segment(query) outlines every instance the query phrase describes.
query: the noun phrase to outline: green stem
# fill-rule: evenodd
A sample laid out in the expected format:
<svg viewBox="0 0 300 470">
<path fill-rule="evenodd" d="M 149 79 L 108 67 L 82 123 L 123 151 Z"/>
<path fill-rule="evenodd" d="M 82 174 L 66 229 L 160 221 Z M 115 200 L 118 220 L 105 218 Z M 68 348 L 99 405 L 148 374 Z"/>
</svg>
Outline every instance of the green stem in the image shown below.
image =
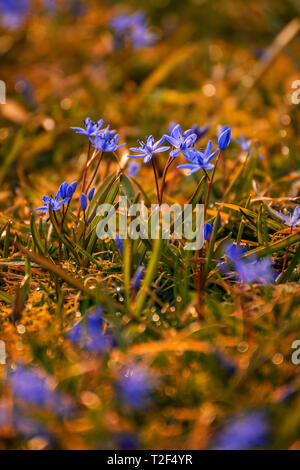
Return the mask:
<svg viewBox="0 0 300 470">
<path fill-rule="evenodd" d="M 160 234 L 158 239 L 156 239 L 154 243 L 152 255 L 147 268 L 141 289 L 139 290 L 133 310 L 138 316 L 142 311 L 152 282 L 157 272 L 163 243 L 161 229 L 161 222 L 160 224 Z"/>
<path fill-rule="evenodd" d="M 156 166 L 154 162 L 154 160 L 152 157 L 151 161 L 154 174 L 156 186 L 156 190 L 157 194 L 158 205 L 160 205 L 160 195 L 158 182 L 158 178 Z"/>
</svg>

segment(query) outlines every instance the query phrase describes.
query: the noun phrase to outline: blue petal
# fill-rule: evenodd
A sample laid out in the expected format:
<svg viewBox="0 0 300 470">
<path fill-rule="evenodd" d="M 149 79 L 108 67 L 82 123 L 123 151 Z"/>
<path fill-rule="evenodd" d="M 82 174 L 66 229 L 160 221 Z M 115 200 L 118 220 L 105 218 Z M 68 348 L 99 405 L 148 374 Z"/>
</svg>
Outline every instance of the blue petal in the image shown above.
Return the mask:
<svg viewBox="0 0 300 470">
<path fill-rule="evenodd" d="M 177 157 L 180 153 L 180 150 L 172 150 L 170 153 L 170 157 L 173 158 Z"/>
<path fill-rule="evenodd" d="M 170 147 L 168 146 L 162 146 L 164 147 L 160 147 L 154 150 L 153 153 L 159 153 L 164 152 L 170 149 Z"/>
</svg>

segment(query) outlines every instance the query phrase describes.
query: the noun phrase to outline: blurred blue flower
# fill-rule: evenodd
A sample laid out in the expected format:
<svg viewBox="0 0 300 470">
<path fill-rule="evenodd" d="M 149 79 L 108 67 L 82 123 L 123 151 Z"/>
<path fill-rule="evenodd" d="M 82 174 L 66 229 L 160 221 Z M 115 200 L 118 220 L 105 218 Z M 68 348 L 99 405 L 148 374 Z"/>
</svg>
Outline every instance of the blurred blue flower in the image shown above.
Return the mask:
<svg viewBox="0 0 300 470">
<path fill-rule="evenodd" d="M 219 127 L 218 132 L 218 146 L 220 150 L 225 150 L 228 146 L 230 142 L 231 138 L 231 130 L 229 126 L 224 126 L 226 127 Z"/>
<path fill-rule="evenodd" d="M 33 85 L 25 76 L 21 74 L 16 77 L 15 88 L 18 93 L 20 93 L 23 98 L 29 106 L 34 110 L 37 106 L 37 102 L 35 90 Z"/>
<path fill-rule="evenodd" d="M 111 21 L 110 26 L 114 29 L 117 34 L 123 34 L 130 28 L 131 28 L 135 21 L 138 22 L 144 18 L 144 14 L 142 12 L 138 12 L 133 15 L 123 14 L 121 14 L 117 16 Z"/>
<path fill-rule="evenodd" d="M 280 211 L 279 210 L 278 214 L 283 220 L 286 224 L 292 228 L 295 228 L 300 225 L 300 206 L 296 206 L 292 214 L 289 210 L 287 217 Z"/>
<path fill-rule="evenodd" d="M 240 146 L 244 153 L 245 151 L 246 155 L 248 152 L 249 151 L 249 156 L 251 157 L 253 153 L 253 146 L 250 151 L 249 150 L 250 149 L 252 142 L 252 140 L 250 139 L 245 140 L 244 136 L 241 133 L 240 135 L 240 140 L 233 138 L 231 139 L 235 142 Z M 259 158 L 263 159 L 264 157 L 263 155 L 259 153 L 258 156 Z"/>
<path fill-rule="evenodd" d="M 215 450 L 245 450 L 249 449 L 262 448 L 267 445 L 270 433 L 270 426 L 268 422 L 266 413 L 257 411 L 254 411 L 243 414 L 228 422 L 221 431 L 217 434 L 213 448 Z"/>
<path fill-rule="evenodd" d="M 172 129 L 169 135 L 165 135 L 165 139 L 175 148 L 170 153 L 170 157 L 176 157 L 183 151 L 193 147 L 197 139 L 197 135 L 193 133 L 191 129 L 186 131 L 183 133 L 181 126 L 177 123 Z"/>
<path fill-rule="evenodd" d="M 115 343 L 113 336 L 108 332 L 103 331 L 104 322 L 103 317 L 103 309 L 99 307 L 92 312 L 86 315 L 86 319 L 77 324 L 68 334 L 67 337 L 73 344 L 90 352 L 102 354 L 108 351 Z"/>
<path fill-rule="evenodd" d="M 87 209 L 87 198 L 85 194 L 83 193 L 82 192 L 80 200 L 81 210 L 84 211 Z"/>
<path fill-rule="evenodd" d="M 188 164 L 182 164 L 176 167 L 182 169 L 189 169 L 191 174 L 196 172 L 202 169 L 207 170 L 212 170 L 215 166 L 209 162 L 215 157 L 218 152 L 218 150 L 212 153 L 212 141 L 209 141 L 206 148 L 204 152 L 192 148 L 184 150 L 183 151 L 184 156 L 192 163 Z"/>
<path fill-rule="evenodd" d="M 138 49 L 144 47 L 148 47 L 152 45 L 157 36 L 149 32 L 147 25 L 146 18 L 144 12 L 140 11 L 131 15 L 125 14 L 121 14 L 119 15 L 111 21 L 110 26 L 114 29 L 115 33 L 116 45 L 119 46 L 123 46 L 126 40 L 130 41 L 134 49 Z"/>
<path fill-rule="evenodd" d="M 117 385 L 117 389 L 120 394 L 121 398 L 129 405 L 133 408 L 139 410 L 145 410 L 149 406 L 150 402 L 150 395 L 156 385 L 156 382 L 153 377 L 149 374 L 148 370 L 137 366 L 130 366 L 123 371 L 123 375 L 121 379 Z"/>
<path fill-rule="evenodd" d="M 74 130 L 79 134 L 87 135 L 92 142 L 92 137 L 96 137 L 96 136 L 100 131 L 104 130 L 100 128 L 102 127 L 104 121 L 102 119 L 98 121 L 93 121 L 89 118 L 86 118 L 84 121 L 85 128 L 76 127 L 72 127 L 70 128 Z"/>
<path fill-rule="evenodd" d="M 209 223 L 205 223 L 204 226 L 204 233 L 203 235 L 205 240 L 208 241 L 210 240 L 212 234 L 213 228 L 213 226 Z"/>
<path fill-rule="evenodd" d="M 155 41 L 157 37 L 155 34 L 149 32 L 148 27 L 144 24 L 139 24 L 134 27 L 131 32 L 131 39 L 133 47 L 136 50 L 144 47 L 147 48 L 147 47 L 151 47 L 152 45 Z"/>
<path fill-rule="evenodd" d="M 28 405 L 46 408 L 59 415 L 66 415 L 72 412 L 73 408 L 69 397 L 53 390 L 50 385 L 49 379 L 41 376 L 37 370 L 28 368 L 23 366 L 17 366 L 16 370 L 10 373 L 8 379 L 10 385 L 16 398 L 23 401 Z"/>
<path fill-rule="evenodd" d="M 139 286 L 144 275 L 145 270 L 144 266 L 139 266 L 136 271 L 133 277 L 132 281 L 132 285 L 133 289 L 137 289 Z"/>
<path fill-rule="evenodd" d="M 213 353 L 215 358 L 217 361 L 219 365 L 226 373 L 229 377 L 233 376 L 236 372 L 237 370 L 237 366 L 228 358 L 220 351 L 216 348 Z"/>
<path fill-rule="evenodd" d="M 5 27 L 14 29 L 19 26 L 25 19 L 28 14 L 29 14 L 31 5 L 29 0 L 0 0 L 0 12 L 1 22 Z"/>
<path fill-rule="evenodd" d="M 139 437 L 132 433 L 122 433 L 116 436 L 116 448 L 119 450 L 139 450 L 141 448 Z"/>
<path fill-rule="evenodd" d="M 140 171 L 140 163 L 138 162 L 133 161 L 129 161 L 128 164 L 129 171 L 128 174 L 131 177 L 139 176 L 138 175 Z"/>
<path fill-rule="evenodd" d="M 141 145 L 137 148 L 130 148 L 130 150 L 137 153 L 137 155 L 128 155 L 128 157 L 133 158 L 144 158 L 144 163 L 148 163 L 152 158 L 154 154 L 166 151 L 170 149 L 170 147 L 168 146 L 161 146 L 165 139 L 165 137 L 162 137 L 159 141 L 155 142 L 153 137 L 152 135 L 148 137 L 147 136 L 147 140 L 145 144 L 142 140 L 137 142 Z"/>
<path fill-rule="evenodd" d="M 120 254 L 123 255 L 123 251 L 124 247 L 123 241 L 119 236 L 117 233 L 115 236 L 115 241 Z"/>
<path fill-rule="evenodd" d="M 247 284 L 252 283 L 267 284 L 274 281 L 274 274 L 272 270 L 272 262 L 271 258 L 265 258 L 260 260 L 253 258 L 246 262 L 241 260 L 234 265 L 239 280 L 243 283 Z"/>
<path fill-rule="evenodd" d="M 232 243 L 228 243 L 230 244 L 227 244 L 225 252 L 227 257 L 231 263 L 239 262 L 242 256 L 246 251 L 244 247 L 245 246 L 236 245 Z"/>
<path fill-rule="evenodd" d="M 207 125 L 200 127 L 196 124 L 191 128 L 190 132 L 191 134 L 195 134 L 197 137 L 196 142 L 201 139 L 204 135 L 206 135 L 211 126 Z"/>
<path fill-rule="evenodd" d="M 225 252 L 229 265 L 233 268 L 235 273 L 234 275 L 230 274 L 230 270 L 227 264 L 221 263 L 219 264 L 219 268 L 223 274 L 228 275 L 230 278 L 238 280 L 243 283 L 248 284 L 253 283 L 264 284 L 264 285 L 274 281 L 275 276 L 272 267 L 272 259 L 267 257 L 259 260 L 254 256 L 247 260 L 241 259 L 245 251 L 243 247 L 237 246 L 230 243 L 226 246 Z"/>
</svg>

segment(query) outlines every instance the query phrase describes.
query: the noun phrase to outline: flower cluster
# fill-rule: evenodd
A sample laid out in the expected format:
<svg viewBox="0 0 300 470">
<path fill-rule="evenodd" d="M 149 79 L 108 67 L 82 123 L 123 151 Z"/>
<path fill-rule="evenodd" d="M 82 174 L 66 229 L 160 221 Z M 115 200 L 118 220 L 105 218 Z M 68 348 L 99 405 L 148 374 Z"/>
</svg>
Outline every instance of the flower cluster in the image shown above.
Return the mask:
<svg viewBox="0 0 300 470">
<path fill-rule="evenodd" d="M 165 135 L 165 139 L 172 145 L 174 149 L 170 153 L 170 157 L 177 157 L 180 153 L 185 151 L 193 147 L 198 138 L 196 134 L 190 129 L 184 132 L 179 124 L 176 124 L 171 131 L 169 135 Z"/>
<path fill-rule="evenodd" d="M 116 130 L 110 130 L 109 124 L 106 128 L 102 129 L 102 126 L 104 122 L 102 119 L 98 121 L 92 121 L 89 117 L 84 122 L 85 128 L 75 127 L 70 127 L 78 133 L 88 136 L 91 143 L 94 148 L 102 152 L 114 152 L 119 148 L 125 145 L 125 144 L 118 145 L 119 136 L 116 132 Z"/>
<path fill-rule="evenodd" d="M 161 145 L 166 141 L 173 147 L 169 155 L 171 158 L 175 158 L 181 153 L 185 156 L 190 163 L 180 165 L 176 168 L 190 170 L 190 174 L 200 170 L 211 170 L 215 167 L 210 161 L 217 155 L 218 150 L 212 152 L 213 144 L 209 141 L 205 150 L 198 150 L 194 148 L 195 143 L 208 131 L 209 126 L 206 126 L 201 129 L 196 125 L 189 129 L 183 132 L 182 128 L 179 124 L 173 123 L 169 130 L 169 134 L 165 135 L 155 143 L 153 136 L 147 137 L 146 142 L 138 141 L 141 147 L 136 147 L 129 149 L 138 155 L 127 155 L 131 158 L 143 158 L 145 163 L 149 162 L 155 154 L 168 151 L 171 147 Z M 223 128 L 219 135 L 218 142 L 219 149 L 224 150 L 229 145 L 231 136 L 231 131 L 228 126 Z"/>
<path fill-rule="evenodd" d="M 115 39 L 117 47 L 123 46 L 127 41 L 131 42 L 134 49 L 139 49 L 145 47 L 150 47 L 154 42 L 156 38 L 155 34 L 150 33 L 148 29 L 144 12 L 140 11 L 131 15 L 123 14 L 119 15 L 111 21 L 111 26 L 115 33 Z"/>
<path fill-rule="evenodd" d="M 70 202 L 77 187 L 77 183 L 76 181 L 69 185 L 66 182 L 62 183 L 55 197 L 51 196 L 43 196 L 44 205 L 35 209 L 35 211 L 40 211 L 43 213 L 48 213 L 51 206 L 53 211 L 58 211 L 65 204 Z"/>
</svg>

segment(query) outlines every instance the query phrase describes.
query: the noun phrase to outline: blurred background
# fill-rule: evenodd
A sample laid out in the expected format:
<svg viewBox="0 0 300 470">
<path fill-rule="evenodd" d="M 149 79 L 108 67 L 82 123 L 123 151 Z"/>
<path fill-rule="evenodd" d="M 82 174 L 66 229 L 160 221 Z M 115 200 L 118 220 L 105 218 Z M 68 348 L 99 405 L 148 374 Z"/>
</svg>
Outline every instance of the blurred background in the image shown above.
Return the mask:
<svg viewBox="0 0 300 470">
<path fill-rule="evenodd" d="M 66 168 L 61 166 L 64 162 L 71 173 L 86 142 L 71 132 L 68 127 L 80 125 L 85 117 L 108 121 L 130 145 L 151 132 L 156 138 L 166 132 L 171 122 L 180 122 L 186 128 L 196 123 L 200 126 L 211 124 L 214 136 L 217 124 L 231 124 L 236 138 L 240 132 L 255 138 L 268 148 L 265 165 L 272 159 L 280 170 L 287 164 L 295 169 L 300 158 L 296 154 L 296 147 L 299 142 L 299 107 L 291 104 L 292 83 L 299 77 L 299 2 L 295 0 L 253 0 L 246 2 L 242 0 L 188 0 L 183 2 L 175 0 L 115 1 L 80 0 L 11 2 L 24 6 L 14 8 L 14 15 L 5 13 L 10 2 L 1 1 L 0 53 L 1 57 L 0 77 L 7 85 L 7 105 L 0 105 L 1 184 L 18 186 L 21 178 L 28 183 L 36 172 L 55 165 L 56 171 L 53 177 L 60 180 Z M 145 13 L 149 29 L 155 38 L 150 47 L 133 48 L 131 44 L 117 44 L 115 32 L 109 23 L 120 13 L 131 14 L 142 9 Z"/>
<path fill-rule="evenodd" d="M 233 137 L 239 138 L 240 133 L 260 144 L 259 150 L 264 157 L 257 166 L 255 177 L 267 195 L 295 197 L 299 195 L 300 131 L 299 104 L 292 103 L 293 83 L 300 78 L 300 0 L 157 0 L 116 1 L 94 0 L 0 0 L 0 78 L 6 85 L 6 104 L 0 104 L 0 223 L 5 228 L 13 220 L 12 241 L 19 236 L 29 240 L 29 220 L 32 209 L 41 205 L 41 194 L 55 194 L 60 182 L 77 180 L 86 160 L 87 140 L 69 128 L 81 125 L 86 117 L 103 120 L 120 133 L 120 142 L 127 142 L 119 152 L 120 158 L 139 140 L 150 134 L 159 139 L 175 120 L 186 130 L 194 125 L 210 127 L 206 138 L 212 138 L 216 145 L 217 125 L 231 125 Z M 195 317 L 185 313 L 179 319 L 173 311 L 161 318 L 149 308 L 149 320 L 175 334 L 185 325 L 193 340 L 205 339 L 232 353 L 233 361 L 226 361 L 226 354 L 215 360 L 213 354 L 204 354 L 202 350 L 180 351 L 158 350 L 152 361 L 147 355 L 154 342 L 148 345 L 143 324 L 132 327 L 127 316 L 123 320 L 122 340 L 138 354 L 145 347 L 145 364 L 160 372 L 164 385 L 159 392 L 156 407 L 145 414 L 131 413 L 122 407 L 112 385 L 115 372 L 124 359 L 124 351 L 116 348 L 106 362 L 101 357 L 91 361 L 66 347 L 61 332 L 52 328 L 53 316 L 57 314 L 57 302 L 53 292 L 39 291 L 46 274 L 35 267 L 34 290 L 22 319 L 28 333 L 39 333 L 24 346 L 22 339 L 25 330 L 17 331 L 11 322 L 11 305 L 3 300 L 0 309 L 0 322 L 11 358 L 34 362 L 55 376 L 66 392 L 75 397 L 80 413 L 74 421 L 54 424 L 59 444 L 30 429 L 27 435 L 43 437 L 28 444 L 14 439 L 11 429 L 5 431 L 1 447 L 46 448 L 97 448 L 101 446 L 160 448 L 207 448 L 216 429 L 229 416 L 252 407 L 273 409 L 272 440 L 274 448 L 299 447 L 299 393 L 293 407 L 286 400 L 291 382 L 299 390 L 299 375 L 290 360 L 291 344 L 298 330 L 297 287 L 288 285 L 288 300 L 275 285 L 272 298 L 258 290 L 247 299 L 258 315 L 257 340 L 251 328 L 249 342 L 234 343 L 233 321 L 236 298 L 230 299 L 227 291 L 221 299 L 217 285 L 216 296 L 207 303 L 208 326 L 192 335 L 191 321 L 196 322 Z M 23 279 L 24 259 L 22 265 L 4 266 L 1 280 L 3 289 L 13 296 Z M 171 194 L 175 201 L 188 200 L 197 178 L 190 177 L 182 184 L 183 175 L 177 172 Z M 119 15 L 131 15 L 141 11 L 145 12 L 133 37 L 122 36 Z M 110 277 L 112 295 L 120 296 L 122 260 L 115 258 Z M 77 292 L 65 307 L 65 324 L 77 318 Z M 149 175 L 149 166 L 144 165 L 139 180 L 145 190 L 153 191 L 153 182 Z M 238 145 L 232 144 L 228 158 L 230 171 L 240 154 Z M 144 388 L 145 377 L 142 372 L 131 388 Z M 262 417 L 258 416 L 246 426 L 260 430 Z M 240 220 L 234 219 L 233 229 L 237 232 Z M 117 443 L 121 430 L 127 440 Z M 93 268 L 92 274 L 97 277 L 99 269 Z M 28 382 L 21 374 L 20 383 Z M 20 427 L 30 425 L 22 420 Z M 69 271 L 76 272 L 70 262 Z M 2 250 L 9 254 L 9 246 Z M 13 242 L 12 255 L 16 254 Z"/>
</svg>

